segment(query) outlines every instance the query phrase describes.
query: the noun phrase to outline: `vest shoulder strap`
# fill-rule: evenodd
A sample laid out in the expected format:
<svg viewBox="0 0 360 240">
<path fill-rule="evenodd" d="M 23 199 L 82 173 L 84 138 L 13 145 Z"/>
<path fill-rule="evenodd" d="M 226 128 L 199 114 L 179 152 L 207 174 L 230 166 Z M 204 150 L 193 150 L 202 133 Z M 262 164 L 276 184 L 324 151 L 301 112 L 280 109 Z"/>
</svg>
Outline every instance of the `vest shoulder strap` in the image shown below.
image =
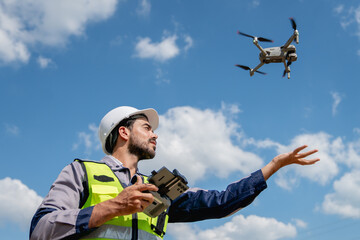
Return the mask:
<svg viewBox="0 0 360 240">
<path fill-rule="evenodd" d="M 87 199 L 83 205 L 82 208 L 88 207 L 117 196 L 123 189 L 123 188 L 119 180 L 116 176 L 114 172 L 105 163 L 90 161 L 85 161 L 81 160 L 80 163 L 81 163 L 86 176 L 85 177 L 88 192 L 89 192 Z"/>
</svg>

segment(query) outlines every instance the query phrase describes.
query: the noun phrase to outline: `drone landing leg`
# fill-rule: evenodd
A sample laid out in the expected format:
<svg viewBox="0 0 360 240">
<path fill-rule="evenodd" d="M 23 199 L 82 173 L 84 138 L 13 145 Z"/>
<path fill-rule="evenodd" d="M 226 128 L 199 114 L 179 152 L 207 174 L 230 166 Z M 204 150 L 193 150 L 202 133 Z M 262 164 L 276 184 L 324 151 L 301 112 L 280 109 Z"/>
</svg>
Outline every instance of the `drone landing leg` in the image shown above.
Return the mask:
<svg viewBox="0 0 360 240">
<path fill-rule="evenodd" d="M 285 76 L 285 73 L 287 73 L 287 78 L 290 79 L 290 67 L 284 62 L 285 71 L 283 76 Z"/>
</svg>

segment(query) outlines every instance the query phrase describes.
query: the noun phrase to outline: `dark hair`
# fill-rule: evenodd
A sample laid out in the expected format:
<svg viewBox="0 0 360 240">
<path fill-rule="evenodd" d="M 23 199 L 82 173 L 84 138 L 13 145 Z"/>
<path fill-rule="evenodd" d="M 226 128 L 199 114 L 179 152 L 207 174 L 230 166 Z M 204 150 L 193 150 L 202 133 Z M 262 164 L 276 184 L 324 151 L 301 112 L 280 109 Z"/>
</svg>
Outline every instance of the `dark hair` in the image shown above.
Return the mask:
<svg viewBox="0 0 360 240">
<path fill-rule="evenodd" d="M 131 116 L 120 121 L 118 125 L 113 129 L 109 135 L 106 140 L 105 147 L 107 151 L 108 152 L 112 154 L 114 148 L 117 140 L 118 138 L 118 131 L 121 126 L 123 126 L 131 130 L 135 121 L 140 118 L 145 118 L 148 120 L 147 116 L 144 114 L 138 114 Z"/>
</svg>

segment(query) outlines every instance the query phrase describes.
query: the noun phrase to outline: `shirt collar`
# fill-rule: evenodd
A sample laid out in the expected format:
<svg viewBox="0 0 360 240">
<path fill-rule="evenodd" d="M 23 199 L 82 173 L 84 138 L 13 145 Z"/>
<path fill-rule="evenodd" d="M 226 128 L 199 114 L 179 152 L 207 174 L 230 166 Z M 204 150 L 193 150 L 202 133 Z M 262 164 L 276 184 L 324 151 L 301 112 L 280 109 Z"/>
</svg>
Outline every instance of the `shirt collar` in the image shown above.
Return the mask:
<svg viewBox="0 0 360 240">
<path fill-rule="evenodd" d="M 101 161 L 108 165 L 111 169 L 111 170 L 116 171 L 122 171 L 120 170 L 127 168 L 125 167 L 124 167 L 122 162 L 121 162 L 116 158 L 111 155 L 106 155 Z M 136 173 L 136 174 L 140 174 L 137 168 Z"/>
</svg>

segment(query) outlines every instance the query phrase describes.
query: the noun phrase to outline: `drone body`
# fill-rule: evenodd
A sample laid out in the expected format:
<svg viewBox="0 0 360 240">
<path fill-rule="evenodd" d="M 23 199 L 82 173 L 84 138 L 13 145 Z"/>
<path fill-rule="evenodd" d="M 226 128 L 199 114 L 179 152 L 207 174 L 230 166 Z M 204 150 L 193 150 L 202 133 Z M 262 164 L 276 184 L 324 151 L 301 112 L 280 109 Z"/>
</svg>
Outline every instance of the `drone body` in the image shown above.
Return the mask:
<svg viewBox="0 0 360 240">
<path fill-rule="evenodd" d="M 296 49 L 294 45 L 289 45 L 289 46 L 285 52 L 281 47 L 279 47 L 265 48 L 264 50 L 266 53 L 266 55 L 261 52 L 260 51 L 259 58 L 260 62 L 264 62 L 265 64 L 272 63 L 280 63 L 285 61 L 285 60 L 293 62 L 297 60 L 297 58 Z"/>
<path fill-rule="evenodd" d="M 253 69 L 249 67 L 242 65 L 234 65 L 236 66 L 250 71 L 250 76 L 253 76 L 255 72 L 261 73 L 262 74 L 266 74 L 257 70 L 265 64 L 274 63 L 279 63 L 283 62 L 285 68 L 283 76 L 287 75 L 288 79 L 290 79 L 290 67 L 291 63 L 297 60 L 296 47 L 290 44 L 294 41 L 298 44 L 299 42 L 299 33 L 296 26 L 295 20 L 292 18 L 290 18 L 294 32 L 292 35 L 284 45 L 280 47 L 263 48 L 259 45 L 258 41 L 265 42 L 273 42 L 273 41 L 265 38 L 252 36 L 238 31 L 238 34 L 248 37 L 253 38 L 253 43 L 260 51 L 259 57 L 260 63 Z"/>
</svg>

